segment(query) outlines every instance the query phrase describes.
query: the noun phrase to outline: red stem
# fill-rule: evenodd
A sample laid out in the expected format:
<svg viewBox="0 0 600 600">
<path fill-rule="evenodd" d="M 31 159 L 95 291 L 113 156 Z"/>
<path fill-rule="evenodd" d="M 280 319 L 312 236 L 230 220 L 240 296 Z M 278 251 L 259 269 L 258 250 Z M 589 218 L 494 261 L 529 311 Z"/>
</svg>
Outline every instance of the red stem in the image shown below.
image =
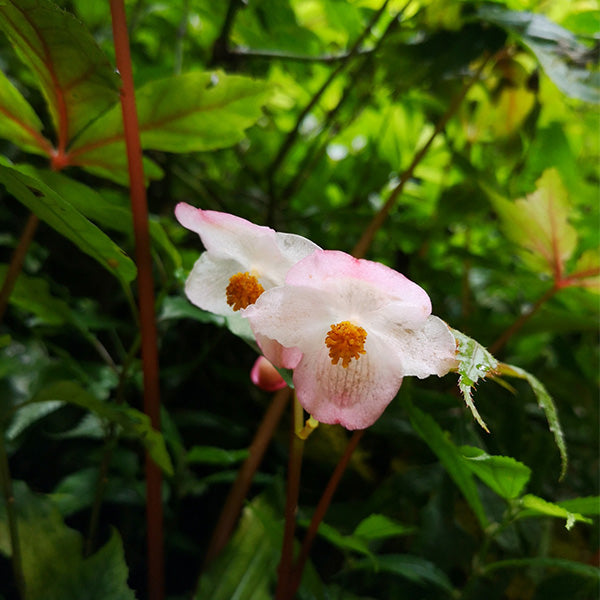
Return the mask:
<svg viewBox="0 0 600 600">
<path fill-rule="evenodd" d="M 358 445 L 360 440 L 364 434 L 365 430 L 356 430 L 352 436 L 346 447 L 344 454 L 338 463 L 313 514 L 309 527 L 305 536 L 299 556 L 291 572 L 291 580 L 288 586 L 287 593 L 283 600 L 292 600 L 300 584 L 303 571 L 320 524 L 323 520 L 344 472 L 348 465 L 352 455 Z"/>
<path fill-rule="evenodd" d="M 141 334 L 141 345 L 144 387 L 144 411 L 150 418 L 152 426 L 156 429 L 160 429 L 160 407 L 159 372 L 154 300 L 154 288 L 148 224 L 148 214 L 137 112 L 124 0 L 110 0 L 116 61 L 122 79 L 121 100 L 130 182 L 130 192 L 135 239 L 138 274 L 139 305 Z M 148 557 L 148 600 L 161 600 L 164 596 L 164 558 L 163 511 L 161 495 L 161 471 L 146 452 L 147 547 Z"/>
<path fill-rule="evenodd" d="M 230 491 L 210 541 L 205 560 L 205 566 L 220 554 L 230 537 L 255 473 L 261 462 L 267 447 L 279 422 L 290 395 L 290 389 L 286 387 L 275 394 L 271 404 L 266 412 L 249 448 L 249 455 L 239 471 L 236 479 Z"/>
<path fill-rule="evenodd" d="M 13 289 L 17 279 L 22 269 L 23 262 L 36 230 L 39 222 L 38 218 L 34 213 L 30 213 L 28 219 L 17 246 L 11 259 L 0 293 L 0 322 L 2 321 Z"/>
</svg>

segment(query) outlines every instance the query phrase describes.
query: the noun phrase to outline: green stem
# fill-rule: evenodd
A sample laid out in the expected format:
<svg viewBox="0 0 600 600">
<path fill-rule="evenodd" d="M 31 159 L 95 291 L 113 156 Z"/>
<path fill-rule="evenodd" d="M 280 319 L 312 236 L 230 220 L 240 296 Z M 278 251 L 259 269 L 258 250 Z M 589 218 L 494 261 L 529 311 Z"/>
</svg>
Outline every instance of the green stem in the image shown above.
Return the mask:
<svg viewBox="0 0 600 600">
<path fill-rule="evenodd" d="M 446 111 L 437 123 L 432 133 L 426 142 L 416 153 L 407 169 L 401 174 L 399 182 L 390 194 L 386 202 L 368 225 L 352 253 L 356 258 L 363 258 L 371 245 L 375 235 L 382 226 L 403 189 L 412 176 L 417 166 L 425 156 L 435 139 L 458 109 L 471 87 L 479 78 L 484 68 L 492 58 L 497 59 L 505 50 L 501 50 L 492 57 L 487 57 L 481 64 L 475 73 L 463 87 L 459 94 L 455 97 Z"/>
<path fill-rule="evenodd" d="M 11 556 L 13 572 L 17 588 L 21 599 L 25 600 L 26 594 L 25 580 L 23 570 L 22 559 L 18 528 L 18 521 L 15 509 L 15 501 L 13 493 L 12 484 L 4 438 L 4 432 L 0 432 L 0 484 L 5 502 L 7 518 L 11 547 Z"/>
<path fill-rule="evenodd" d="M 294 537 L 296 522 L 297 503 L 298 501 L 304 441 L 295 434 L 302 428 L 302 410 L 296 398 L 294 398 L 293 409 L 293 416 L 290 434 L 289 456 L 286 491 L 285 521 L 281 557 L 278 569 L 278 580 L 275 596 L 276 600 L 285 600 L 290 597 L 288 593 L 288 587 L 291 581 L 293 555 Z"/>
<path fill-rule="evenodd" d="M 290 389 L 287 387 L 275 393 L 271 404 L 266 412 L 250 446 L 248 457 L 240 469 L 228 496 L 210 541 L 205 560 L 204 569 L 209 562 L 215 559 L 225 546 L 232 532 L 255 473 L 261 462 L 267 447 L 279 422 L 290 395 Z"/>
<path fill-rule="evenodd" d="M 297 560 L 291 572 L 291 580 L 287 592 L 286 600 L 292 600 L 301 582 L 302 574 L 320 524 L 323 520 L 343 475 L 348 465 L 352 455 L 361 439 L 365 430 L 356 430 L 347 445 L 344 453 L 337 465 L 316 507 L 308 529 L 306 534 Z"/>
<path fill-rule="evenodd" d="M 144 411 L 149 417 L 153 428 L 160 429 L 160 400 L 157 338 L 150 238 L 148 224 L 148 213 L 139 129 L 135 98 L 135 93 L 124 0 L 110 0 L 116 61 L 122 79 L 121 102 L 129 172 L 130 190 L 138 272 L 138 283 L 144 394 Z M 162 492 L 162 476 L 159 468 L 146 452 L 147 547 L 148 555 L 148 596 L 150 600 L 161 600 L 164 596 L 164 547 Z"/>
</svg>

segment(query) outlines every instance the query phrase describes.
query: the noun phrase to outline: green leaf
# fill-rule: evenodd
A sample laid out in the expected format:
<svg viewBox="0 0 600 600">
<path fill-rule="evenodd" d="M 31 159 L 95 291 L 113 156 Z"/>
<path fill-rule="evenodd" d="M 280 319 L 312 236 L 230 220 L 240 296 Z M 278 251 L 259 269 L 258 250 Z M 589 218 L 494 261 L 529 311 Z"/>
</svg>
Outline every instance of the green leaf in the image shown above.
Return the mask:
<svg viewBox="0 0 600 600">
<path fill-rule="evenodd" d="M 566 261 L 573 255 L 577 242 L 577 233 L 568 221 L 571 208 L 568 202 L 567 192 L 556 169 L 552 168 L 545 171 L 536 184 L 536 191 L 512 203 L 492 193 L 491 201 L 502 222 L 504 232 L 508 238 L 521 248 L 521 256 L 525 264 L 534 271 L 549 274 L 559 281 L 563 275 Z"/>
<path fill-rule="evenodd" d="M 596 104 L 600 103 L 600 78 L 597 72 L 583 68 L 582 62 L 588 51 L 588 47 L 578 42 L 574 34 L 553 22 L 543 15 L 524 11 L 511 11 L 497 5 L 483 5 L 477 11 L 478 16 L 485 21 L 497 24 L 511 32 L 534 53 L 546 73 L 558 88 L 568 96 Z M 580 56 L 579 61 L 572 59 Z"/>
<path fill-rule="evenodd" d="M 62 235 L 68 238 L 83 251 L 95 259 L 110 272 L 125 282 L 131 282 L 136 276 L 136 267 L 129 257 L 105 234 L 88 220 L 66 200 L 42 182 L 29 176 L 23 174 L 13 168 L 0 166 L 0 181 L 9 193 Z"/>
<path fill-rule="evenodd" d="M 47 156 L 51 153 L 52 145 L 42 134 L 43 125 L 31 106 L 27 101 L 0 70 L 0 137 L 8 140 L 26 151 Z"/>
<path fill-rule="evenodd" d="M 31 399 L 30 403 L 54 401 L 60 401 L 75 405 L 90 411 L 103 418 L 122 427 L 124 434 L 138 439 L 144 446 L 154 461 L 168 475 L 173 475 L 173 467 L 162 435 L 151 427 L 149 417 L 137 410 L 132 408 L 100 401 L 90 394 L 77 383 L 69 381 L 54 382 L 42 390 Z"/>
<path fill-rule="evenodd" d="M 589 496 L 591 497 L 575 498 L 561 501 L 556 503 L 559 506 L 571 512 L 576 512 L 585 515 L 595 516 L 600 515 L 600 496 Z"/>
<path fill-rule="evenodd" d="M 454 590 L 452 585 L 446 574 L 437 567 L 431 562 L 418 556 L 397 554 L 388 554 L 384 555 L 376 555 L 373 560 L 367 558 L 354 564 L 354 569 L 371 570 L 380 571 L 398 575 L 418 584 L 423 585 L 432 585 L 441 589 L 449 594 L 453 594 Z"/>
<path fill-rule="evenodd" d="M 207 446 L 194 446 L 187 452 L 186 461 L 191 464 L 206 464 L 224 466 L 229 466 L 244 461 L 248 456 L 248 449 L 234 450 L 227 450 L 219 447 Z"/>
<path fill-rule="evenodd" d="M 531 469 L 522 463 L 510 457 L 504 456 L 492 456 L 478 448 L 470 446 L 461 446 L 460 451 L 465 459 L 467 465 L 485 484 L 502 497 L 508 499 L 517 498 L 531 477 Z"/>
<path fill-rule="evenodd" d="M 566 519 L 565 528 L 570 530 L 576 522 L 592 523 L 592 520 L 578 513 L 570 511 L 563 507 L 545 500 L 534 495 L 528 494 L 519 500 L 522 509 L 517 516 L 519 518 L 526 518 L 534 516 L 547 516 Z"/>
<path fill-rule="evenodd" d="M 409 535 L 415 532 L 416 528 L 411 526 L 407 526 L 397 522 L 382 514 L 372 514 L 359 523 L 352 535 L 369 540 L 374 540 L 385 539 L 398 536 Z"/>
<path fill-rule="evenodd" d="M 48 0 L 4 0 L 0 5 L 0 27 L 5 33 L 21 59 L 31 70 L 48 105 L 49 111 L 62 148 L 90 123 L 119 100 L 119 77 L 91 35 L 75 17 Z"/>
<path fill-rule="evenodd" d="M 195 597 L 196 600 L 232 600 L 271 600 L 270 587 L 275 575 L 280 556 L 283 529 L 281 519 L 263 497 L 259 496 L 245 507 L 239 526 L 227 547 L 210 565 L 202 574 Z"/>
<path fill-rule="evenodd" d="M 451 329 L 457 341 L 457 358 L 459 362 L 457 370 L 460 376 L 458 386 L 468 407 L 471 411 L 475 419 L 484 430 L 489 433 L 489 430 L 477 410 L 473 402 L 471 395 L 472 389 L 481 378 L 485 378 L 489 374 L 493 374 L 498 364 L 497 360 L 482 346 L 476 341 L 457 330 Z"/>
<path fill-rule="evenodd" d="M 600 254 L 596 249 L 591 249 L 584 252 L 579 258 L 572 271 L 566 279 L 569 285 L 587 289 L 596 293 L 600 293 Z"/>
<path fill-rule="evenodd" d="M 37 404 L 26 405 L 19 409 L 6 431 L 6 436 L 8 440 L 12 440 L 34 423 L 62 407 L 63 405 L 60 401 L 48 402 L 39 405 Z"/>
<path fill-rule="evenodd" d="M 163 300 L 160 313 L 158 317 L 160 321 L 175 319 L 182 319 L 189 318 L 204 323 L 214 323 L 221 326 L 225 323 L 224 317 L 203 310 L 195 306 L 186 298 L 179 296 L 168 296 Z"/>
<path fill-rule="evenodd" d="M 536 397 L 538 405 L 545 413 L 549 428 L 553 435 L 561 457 L 561 469 L 559 479 L 561 481 L 566 473 L 568 462 L 568 455 L 564 436 L 555 405 L 551 397 L 541 382 L 531 374 L 521 368 L 503 363 L 498 364 L 498 375 L 506 375 L 526 380 L 531 387 Z"/>
<path fill-rule="evenodd" d="M 136 97 L 142 148 L 174 152 L 189 152 L 213 150 L 233 145 L 244 137 L 244 130 L 255 123 L 262 114 L 261 108 L 265 102 L 269 89 L 265 83 L 243 76 L 204 72 L 192 72 L 151 82 L 137 90 Z M 72 164 L 77 164 L 87 168 L 99 165 L 104 169 L 124 170 L 126 159 L 121 109 L 116 106 L 95 122 L 76 140 L 71 149 Z"/>
<path fill-rule="evenodd" d="M 48 499 L 33 494 L 23 482 L 14 482 L 14 493 L 18 522 L 24 576 L 28 600 L 107 600 L 135 600 L 135 595 L 127 585 L 128 570 L 125 560 L 120 536 L 114 529 L 109 540 L 96 554 L 84 559 L 82 555 L 82 538 L 79 533 L 65 525 L 57 509 Z M 0 551 L 10 556 L 10 547 L 4 502 L 2 497 L 0 501 Z"/>
<path fill-rule="evenodd" d="M 366 556 L 372 557 L 373 555 L 369 548 L 365 539 L 354 535 L 345 535 L 341 533 L 334 527 L 323 522 L 320 522 L 317 534 L 334 546 L 343 550 L 350 550 Z M 299 523 L 300 526 L 309 527 L 310 520 L 301 520 Z"/>
<path fill-rule="evenodd" d="M 569 572 L 575 575 L 600 581 L 600 569 L 594 566 L 565 559 L 548 557 L 534 557 L 530 558 L 509 559 L 488 564 L 482 567 L 482 573 L 490 573 L 498 570 L 507 569 L 528 567 L 548 569 L 556 569 Z"/>
<path fill-rule="evenodd" d="M 436 455 L 465 497 L 483 528 L 487 526 L 488 522 L 471 469 L 467 465 L 465 460 L 459 449 L 455 446 L 448 436 L 431 417 L 417 408 L 409 402 L 408 410 L 412 426 L 418 434 L 427 444 Z"/>
</svg>

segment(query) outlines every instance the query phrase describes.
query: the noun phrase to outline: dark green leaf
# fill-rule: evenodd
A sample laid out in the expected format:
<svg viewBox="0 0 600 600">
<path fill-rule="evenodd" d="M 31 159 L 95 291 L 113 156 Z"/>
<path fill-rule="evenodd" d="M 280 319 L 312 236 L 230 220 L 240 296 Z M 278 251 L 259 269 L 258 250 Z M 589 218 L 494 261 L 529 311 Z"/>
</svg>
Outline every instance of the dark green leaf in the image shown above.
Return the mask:
<svg viewBox="0 0 600 600">
<path fill-rule="evenodd" d="M 238 450 L 227 450 L 219 447 L 209 446 L 193 446 L 188 452 L 186 458 L 187 462 L 193 464 L 206 464 L 224 466 L 229 466 L 240 462 L 244 460 L 248 457 L 248 450 L 244 449 Z"/>
<path fill-rule="evenodd" d="M 414 533 L 417 530 L 413 527 L 404 525 L 393 520 L 381 514 L 372 514 L 359 523 L 354 532 L 353 535 L 369 540 L 384 539 L 392 537 L 407 535 Z"/>
<path fill-rule="evenodd" d="M 88 220 L 67 201 L 41 181 L 25 175 L 10 167 L 0 166 L 0 181 L 9 193 L 26 206 L 41 219 L 75 244 L 83 251 L 95 259 L 106 269 L 125 282 L 131 282 L 136 276 L 136 268 L 134 264 L 120 248 L 105 234 Z"/>
<path fill-rule="evenodd" d="M 489 455 L 479 448 L 468 446 L 461 446 L 460 451 L 466 460 L 467 465 L 482 481 L 503 498 L 510 499 L 518 497 L 529 480 L 531 475 L 531 469 L 513 458 L 505 456 L 493 456 Z"/>
<path fill-rule="evenodd" d="M 529 567 L 538 568 L 563 570 L 582 577 L 594 579 L 600 581 L 600 569 L 594 566 L 561 558 L 543 557 L 533 557 L 531 558 L 523 558 L 511 559 L 494 562 L 484 566 L 482 570 L 485 573 L 490 573 L 498 570 Z"/>
</svg>

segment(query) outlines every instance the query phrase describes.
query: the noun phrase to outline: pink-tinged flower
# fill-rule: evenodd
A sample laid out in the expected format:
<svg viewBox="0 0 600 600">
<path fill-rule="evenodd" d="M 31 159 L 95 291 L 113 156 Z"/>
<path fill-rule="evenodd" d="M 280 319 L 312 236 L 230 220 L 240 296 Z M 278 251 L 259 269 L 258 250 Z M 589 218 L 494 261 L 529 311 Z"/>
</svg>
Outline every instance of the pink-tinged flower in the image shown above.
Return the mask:
<svg viewBox="0 0 600 600">
<path fill-rule="evenodd" d="M 298 235 L 277 232 L 267 227 L 257 225 L 231 214 L 199 209 L 185 203 L 179 203 L 175 209 L 175 214 L 181 225 L 199 234 L 206 250 L 196 262 L 185 284 L 185 292 L 191 302 L 204 310 L 229 317 L 253 304 L 264 291 L 283 284 L 288 270 L 294 264 L 318 248 L 314 243 Z M 272 353 L 276 351 L 276 345 L 273 345 Z"/>
<path fill-rule="evenodd" d="M 265 391 L 272 392 L 279 390 L 287 386 L 285 381 L 277 370 L 270 361 L 263 356 L 259 356 L 256 360 L 250 373 L 250 377 L 252 381 L 256 386 Z"/>
<path fill-rule="evenodd" d="M 431 315 L 430 299 L 424 290 L 399 273 L 381 264 L 352 257 L 342 252 L 318 250 L 289 269 L 285 285 L 265 292 L 245 313 L 255 333 L 270 338 L 295 351 L 283 357 L 281 365 L 294 369 L 293 379 L 299 403 L 318 421 L 331 424 L 338 423 L 349 429 L 363 429 L 373 424 L 397 393 L 404 376 L 426 377 L 432 374 L 443 376 L 455 365 L 456 342 L 447 325 L 440 319 Z M 263 347 L 264 354 L 274 362 L 267 349 Z"/>
</svg>

